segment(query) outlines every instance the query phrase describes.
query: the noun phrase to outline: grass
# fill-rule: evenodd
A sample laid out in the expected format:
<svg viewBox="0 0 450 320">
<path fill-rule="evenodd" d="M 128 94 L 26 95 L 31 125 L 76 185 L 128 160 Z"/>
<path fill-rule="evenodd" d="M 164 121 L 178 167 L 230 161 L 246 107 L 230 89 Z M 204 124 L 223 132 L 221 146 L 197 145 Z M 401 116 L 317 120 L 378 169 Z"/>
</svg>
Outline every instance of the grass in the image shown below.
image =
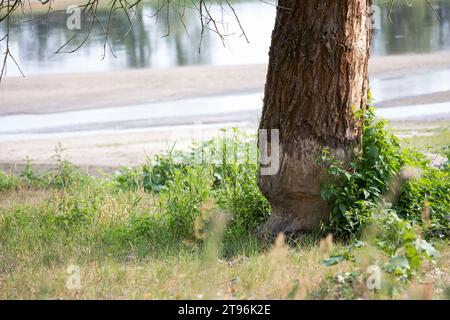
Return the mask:
<svg viewBox="0 0 450 320">
<path fill-rule="evenodd" d="M 1 203 L 2 220 L 0 298 L 184 298 L 255 298 L 254 286 L 269 286 L 271 279 L 266 268 L 267 253 L 252 238 L 240 244 L 242 255 L 238 254 L 227 259 L 219 257 L 212 236 L 203 244 L 186 241 L 182 243 L 169 244 L 152 248 L 152 244 L 138 241 L 131 243 L 121 241 L 115 231 L 129 223 L 130 207 L 127 195 L 119 194 L 104 201 L 98 209 L 98 217 L 89 223 L 83 223 L 75 228 L 55 226 L 48 212 L 60 207 L 61 191 L 15 190 L 3 195 Z M 82 281 L 82 289 L 73 291 L 66 288 L 67 275 L 66 270 L 69 265 L 77 265 L 81 267 Z M 147 195 L 145 200 L 152 206 L 151 196 Z M 86 190 L 81 197 L 89 197 L 90 190 Z M 265 292 L 266 297 L 275 297 L 274 293 Z M 146 206 L 132 209 L 137 211 L 144 210 Z M 79 199 L 80 195 L 72 195 Z"/>
<path fill-rule="evenodd" d="M 432 129 L 422 130 L 417 134 L 411 137 L 405 138 L 403 140 L 404 145 L 408 147 L 414 147 L 424 152 L 429 152 L 442 155 L 446 155 L 450 153 L 450 126 L 448 127 L 444 127 Z"/>
<path fill-rule="evenodd" d="M 93 177 L 83 174 L 57 152 L 53 169 L 37 174 L 30 162 L 26 165 L 21 175 L 0 174 L 0 299 L 300 299 L 403 299 L 414 298 L 450 299 L 450 281 L 449 277 L 450 253 L 447 239 L 433 239 L 432 243 L 440 254 L 417 265 L 417 270 L 400 273 L 392 261 L 413 247 L 401 247 L 395 234 L 394 240 L 384 239 L 384 244 L 398 256 L 393 257 L 366 235 L 358 241 L 350 243 L 337 240 L 330 235 L 306 234 L 294 239 L 260 239 L 253 230 L 270 215 L 270 207 L 256 186 L 256 167 L 252 158 L 256 147 L 248 138 L 233 132 L 222 139 L 195 146 L 190 154 L 171 151 L 168 156 L 157 157 L 137 168 L 123 168 L 111 176 Z M 368 288 L 369 267 L 374 265 L 381 267 L 381 288 L 376 290 Z M 415 238 L 411 238 L 407 229 L 404 238 L 420 240 L 422 226 L 414 224 Z M 195 151 L 200 151 L 202 162 L 193 161 Z M 382 230 L 398 230 L 388 225 L 382 225 Z M 209 158 L 211 165 L 205 165 L 204 158 Z"/>
<path fill-rule="evenodd" d="M 130 212 L 129 202 L 125 195 L 118 194 L 101 203 L 96 220 L 72 228 L 56 227 L 47 219 L 49 211 L 58 206 L 59 191 L 17 190 L 2 195 L 1 206 L 1 240 L 0 299 L 7 299 L 178 299 L 293 299 L 316 298 L 324 299 L 345 298 L 384 298 L 391 297 L 387 290 L 377 292 L 367 289 L 364 285 L 365 252 L 361 252 L 357 262 L 345 261 L 338 265 L 327 267 L 322 263 L 331 252 L 344 250 L 345 246 L 304 236 L 288 246 L 283 239 L 278 239 L 275 244 L 267 245 L 259 243 L 253 239 L 241 240 L 240 247 L 232 256 L 224 256 L 219 252 L 216 239 L 210 234 L 202 244 L 185 242 L 147 250 L 143 247 L 152 247 L 151 243 L 122 242 L 118 239 L 111 239 L 111 232 L 128 221 Z M 431 285 L 433 289 L 432 298 L 448 298 L 449 289 L 448 269 L 450 258 L 448 247 L 443 245 L 441 258 L 436 265 L 427 265 L 417 279 L 422 282 L 401 284 L 386 278 L 385 288 L 397 287 L 398 292 L 392 298 L 428 298 Z M 70 290 L 65 286 L 70 276 L 66 269 L 71 265 L 79 266 L 81 272 L 80 289 Z M 83 196 L 88 197 L 87 189 Z M 146 199 L 151 206 L 152 200 Z"/>
</svg>

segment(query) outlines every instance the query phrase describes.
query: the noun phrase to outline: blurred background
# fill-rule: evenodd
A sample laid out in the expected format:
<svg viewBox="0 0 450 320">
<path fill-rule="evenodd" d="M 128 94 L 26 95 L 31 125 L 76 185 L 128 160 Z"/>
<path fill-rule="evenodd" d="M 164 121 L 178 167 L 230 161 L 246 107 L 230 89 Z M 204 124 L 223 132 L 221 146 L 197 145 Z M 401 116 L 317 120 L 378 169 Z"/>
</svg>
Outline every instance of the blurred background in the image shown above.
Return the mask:
<svg viewBox="0 0 450 320">
<path fill-rule="evenodd" d="M 27 157 L 43 166 L 50 165 L 55 144 L 61 143 L 71 161 L 80 166 L 105 169 L 140 164 L 148 154 L 154 154 L 175 144 L 182 149 L 191 142 L 218 134 L 220 128 L 238 127 L 245 131 L 254 132 L 261 111 L 266 68 L 276 8 L 272 3 L 253 0 L 232 2 L 245 34 L 240 29 L 232 11 L 213 6 L 211 10 L 224 19 L 220 27 L 227 36 L 223 39 L 212 32 L 202 33 L 198 12 L 188 9 L 182 12 L 174 10 L 153 17 L 158 9 L 155 1 L 145 1 L 137 10 L 132 29 L 125 14 L 115 13 L 108 37 L 111 50 L 104 44 L 105 34 L 99 25 L 95 26 L 84 45 L 74 53 L 55 53 L 62 45 L 73 39 L 65 49 L 69 51 L 81 45 L 90 25 L 83 20 L 81 30 L 69 30 L 66 25 L 69 14 L 64 10 L 75 1 L 59 1 L 54 12 L 48 14 L 48 8 L 32 1 L 31 8 L 15 15 L 11 27 L 10 49 L 26 78 L 10 59 L 8 63 L 7 75 L 0 87 L 0 163 L 3 168 L 22 165 Z M 450 0 L 431 0 L 432 7 L 424 0 L 415 0 L 409 5 L 403 1 L 396 1 L 390 13 L 388 3 L 381 1 L 374 2 L 379 8 L 379 29 L 374 30 L 370 71 L 372 92 L 379 115 L 388 118 L 405 143 L 428 149 L 435 154 L 448 152 L 450 113 Z M 102 24 L 107 24 L 109 13 L 107 0 L 98 6 L 97 17 Z M 0 24 L 0 34 L 6 33 L 5 24 Z"/>
</svg>

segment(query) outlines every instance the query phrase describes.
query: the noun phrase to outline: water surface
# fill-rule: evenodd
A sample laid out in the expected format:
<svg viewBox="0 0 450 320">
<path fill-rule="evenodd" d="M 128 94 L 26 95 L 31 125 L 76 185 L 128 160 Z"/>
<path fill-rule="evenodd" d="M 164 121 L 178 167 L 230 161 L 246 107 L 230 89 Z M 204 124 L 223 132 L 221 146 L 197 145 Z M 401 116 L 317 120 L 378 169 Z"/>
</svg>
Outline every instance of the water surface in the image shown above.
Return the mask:
<svg viewBox="0 0 450 320">
<path fill-rule="evenodd" d="M 11 49 L 26 75 L 37 74 L 87 72 L 137 68 L 163 68 L 187 65 L 229 65 L 267 62 L 270 39 L 275 17 L 275 6 L 261 1 L 236 1 L 234 7 L 249 40 L 249 44 L 244 38 L 229 9 L 224 14 L 224 24 L 220 26 L 226 35 L 225 46 L 219 37 L 207 31 L 200 47 L 200 29 L 198 14 L 190 9 L 183 13 L 188 35 L 175 9 L 169 15 L 161 14 L 158 20 L 149 18 L 155 13 L 155 5 L 146 1 L 137 13 L 138 18 L 134 23 L 134 28 L 129 32 L 129 23 L 124 15 L 116 15 L 110 34 L 111 44 L 116 58 L 109 52 L 102 60 L 104 35 L 100 27 L 94 28 L 90 38 L 78 52 L 70 54 L 65 53 L 53 54 L 57 49 L 74 36 L 80 42 L 84 37 L 87 27 L 79 31 L 71 31 L 66 28 L 67 14 L 63 12 L 46 15 L 36 12 L 24 22 L 16 16 L 11 27 L 12 34 Z M 381 14 L 381 29 L 374 32 L 373 43 L 373 55 L 384 55 L 418 53 L 429 53 L 444 50 L 450 50 L 450 0 L 436 0 L 432 1 L 434 7 L 439 14 L 440 20 L 423 0 L 413 1 L 414 5 L 410 7 L 402 1 L 396 1 L 391 14 L 391 21 L 388 20 L 388 8 L 384 1 L 380 2 Z M 101 7 L 98 12 L 98 18 L 103 24 L 107 22 L 109 11 Z M 7 71 L 10 76 L 19 75 L 18 71 L 11 62 Z M 168 21 L 170 25 L 170 36 L 162 37 L 168 33 Z M 4 33 L 4 26 L 0 26 L 0 34 Z M 219 8 L 211 8 L 217 12 Z"/>
<path fill-rule="evenodd" d="M 48 114 L 28 115 L 15 115 L 0 117 L 0 141 L 40 139 L 71 136 L 105 134 L 114 133 L 127 133 L 139 131 L 164 131 L 170 126 L 172 130 L 189 127 L 204 128 L 211 126 L 221 127 L 228 126 L 231 122 L 237 126 L 247 125 L 256 125 L 262 109 L 262 93 L 231 95 L 183 99 L 172 101 L 93 110 L 83 110 Z M 376 110 L 378 115 L 390 120 L 399 120 L 450 119 L 450 102 L 444 103 L 413 106 L 405 106 L 389 108 L 381 108 Z"/>
</svg>

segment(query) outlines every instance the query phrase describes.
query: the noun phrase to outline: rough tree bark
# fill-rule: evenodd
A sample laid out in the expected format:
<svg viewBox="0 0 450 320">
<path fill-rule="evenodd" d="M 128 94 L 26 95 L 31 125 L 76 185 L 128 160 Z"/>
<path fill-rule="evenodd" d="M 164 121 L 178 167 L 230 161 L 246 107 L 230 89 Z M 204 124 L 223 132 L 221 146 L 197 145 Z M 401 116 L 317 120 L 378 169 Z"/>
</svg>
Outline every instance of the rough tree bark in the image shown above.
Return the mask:
<svg viewBox="0 0 450 320">
<path fill-rule="evenodd" d="M 260 129 L 279 129 L 280 145 L 280 165 L 277 175 L 259 175 L 259 187 L 273 207 L 272 215 L 263 228 L 263 232 L 275 234 L 281 232 L 290 233 L 313 230 L 329 213 L 329 209 L 320 196 L 320 185 L 324 178 L 324 168 L 316 163 L 324 147 L 328 147 L 333 155 L 344 162 L 348 161 L 361 139 L 361 123 L 354 115 L 354 111 L 366 107 L 368 86 L 368 60 L 370 52 L 371 27 L 369 22 L 371 0 L 279 0 L 275 27 L 273 33 Z"/>
</svg>

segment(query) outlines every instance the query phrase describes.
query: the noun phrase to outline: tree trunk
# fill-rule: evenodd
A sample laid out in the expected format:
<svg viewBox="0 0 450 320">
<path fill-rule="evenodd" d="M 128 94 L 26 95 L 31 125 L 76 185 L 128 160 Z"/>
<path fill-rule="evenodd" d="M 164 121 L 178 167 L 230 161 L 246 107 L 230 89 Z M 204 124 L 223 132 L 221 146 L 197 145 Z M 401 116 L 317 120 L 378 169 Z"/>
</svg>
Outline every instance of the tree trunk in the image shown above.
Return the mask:
<svg viewBox="0 0 450 320">
<path fill-rule="evenodd" d="M 329 213 L 329 209 L 320 196 L 320 186 L 325 177 L 325 169 L 316 162 L 326 146 L 332 154 L 341 161 L 348 162 L 361 139 L 361 124 L 359 119 L 354 116 L 355 111 L 366 107 L 368 86 L 368 63 L 371 36 L 369 19 L 371 0 L 279 0 L 275 27 L 272 36 L 272 41 L 262 117 L 260 123 L 260 129 L 279 129 L 279 168 L 276 174 L 265 175 L 260 171 L 258 182 L 261 190 L 271 203 L 273 210 L 271 217 L 263 228 L 263 232 L 275 234 L 281 232 L 290 233 L 313 230 Z M 267 146 L 271 149 L 270 140 Z"/>
</svg>

